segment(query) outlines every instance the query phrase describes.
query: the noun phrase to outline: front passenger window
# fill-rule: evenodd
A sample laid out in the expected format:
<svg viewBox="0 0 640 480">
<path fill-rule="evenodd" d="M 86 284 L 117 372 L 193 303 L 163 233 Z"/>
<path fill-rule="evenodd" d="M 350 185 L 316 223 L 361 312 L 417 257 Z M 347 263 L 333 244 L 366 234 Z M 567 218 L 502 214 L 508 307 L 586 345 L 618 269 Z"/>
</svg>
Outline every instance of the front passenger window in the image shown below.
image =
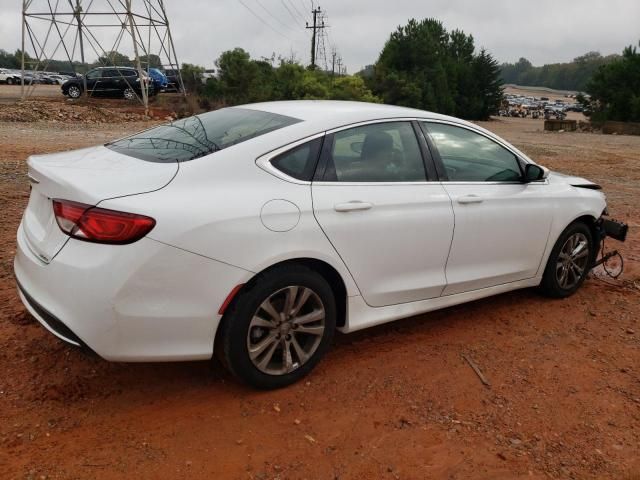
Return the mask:
<svg viewBox="0 0 640 480">
<path fill-rule="evenodd" d="M 492 140 L 482 135 L 467 129 L 446 124 L 423 122 L 439 154 L 447 174 L 449 181 L 492 182 L 513 182 L 521 180 L 522 174 L 517 157 L 508 150 Z"/>
</svg>

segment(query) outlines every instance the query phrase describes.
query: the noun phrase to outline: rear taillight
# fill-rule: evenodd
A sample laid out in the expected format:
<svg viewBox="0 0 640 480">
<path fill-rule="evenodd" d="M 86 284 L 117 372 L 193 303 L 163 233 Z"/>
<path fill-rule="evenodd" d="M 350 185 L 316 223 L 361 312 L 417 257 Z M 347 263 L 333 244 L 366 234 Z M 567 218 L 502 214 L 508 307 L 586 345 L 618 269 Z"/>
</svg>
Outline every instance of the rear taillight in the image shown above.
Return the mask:
<svg viewBox="0 0 640 480">
<path fill-rule="evenodd" d="M 73 201 L 53 199 L 53 207 L 56 220 L 61 230 L 68 235 L 77 239 L 91 242 L 113 244 L 128 244 L 139 240 L 151 231 L 155 225 L 155 219 L 146 216 L 100 208 Z"/>
</svg>

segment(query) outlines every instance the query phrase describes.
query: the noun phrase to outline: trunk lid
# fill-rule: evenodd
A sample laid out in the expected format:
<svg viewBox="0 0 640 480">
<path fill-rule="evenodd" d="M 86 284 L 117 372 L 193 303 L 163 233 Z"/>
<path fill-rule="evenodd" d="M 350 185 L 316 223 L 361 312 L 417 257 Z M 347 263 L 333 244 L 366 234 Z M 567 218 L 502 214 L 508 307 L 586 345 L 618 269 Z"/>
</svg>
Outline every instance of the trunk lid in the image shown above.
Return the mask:
<svg viewBox="0 0 640 480">
<path fill-rule="evenodd" d="M 22 220 L 23 231 L 29 247 L 43 262 L 49 263 L 69 238 L 58 226 L 53 212 L 52 199 L 60 198 L 95 205 L 106 199 L 149 192 L 163 188 L 175 177 L 179 167 L 177 162 L 165 163 L 149 162 L 115 152 L 102 146 L 98 146 L 75 151 L 44 155 L 31 156 L 28 160 L 28 174 L 32 189 L 28 204 Z"/>
</svg>

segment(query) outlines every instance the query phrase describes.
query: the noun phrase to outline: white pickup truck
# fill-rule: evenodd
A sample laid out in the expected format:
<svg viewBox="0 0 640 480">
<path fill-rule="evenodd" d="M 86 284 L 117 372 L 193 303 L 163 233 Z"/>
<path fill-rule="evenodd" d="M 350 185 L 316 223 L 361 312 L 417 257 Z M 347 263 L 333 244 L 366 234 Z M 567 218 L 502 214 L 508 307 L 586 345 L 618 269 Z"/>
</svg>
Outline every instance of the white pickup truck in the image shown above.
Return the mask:
<svg viewBox="0 0 640 480">
<path fill-rule="evenodd" d="M 21 80 L 20 74 L 15 73 L 8 69 L 0 68 L 0 83 L 5 83 L 10 85 L 15 84 L 20 84 Z"/>
</svg>

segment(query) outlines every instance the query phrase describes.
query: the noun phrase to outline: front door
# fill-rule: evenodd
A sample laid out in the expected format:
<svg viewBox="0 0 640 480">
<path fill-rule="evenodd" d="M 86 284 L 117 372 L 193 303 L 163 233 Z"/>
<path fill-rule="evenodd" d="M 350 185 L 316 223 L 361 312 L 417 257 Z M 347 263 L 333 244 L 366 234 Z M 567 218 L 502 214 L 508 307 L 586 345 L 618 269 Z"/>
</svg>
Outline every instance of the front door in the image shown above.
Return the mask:
<svg viewBox="0 0 640 480">
<path fill-rule="evenodd" d="M 326 136 L 319 172 L 320 178 L 312 183 L 313 209 L 318 222 L 351 273 L 366 303 L 375 307 L 411 302 L 440 296 L 446 284 L 445 265 L 453 234 L 453 214 L 450 198 L 438 181 L 429 182 L 425 170 L 425 164 L 416 134 L 418 130 L 408 121 L 374 123 L 342 130 Z"/>
<path fill-rule="evenodd" d="M 444 170 L 442 184 L 452 200 L 455 218 L 455 232 L 446 268 L 448 284 L 443 294 L 447 295 L 465 292 L 531 278 L 538 272 L 547 242 L 552 220 L 552 202 L 547 193 L 547 181 L 522 183 L 522 165 L 516 155 L 481 132 L 445 123 L 427 122 L 423 124 L 435 148 L 434 156 Z"/>
</svg>

